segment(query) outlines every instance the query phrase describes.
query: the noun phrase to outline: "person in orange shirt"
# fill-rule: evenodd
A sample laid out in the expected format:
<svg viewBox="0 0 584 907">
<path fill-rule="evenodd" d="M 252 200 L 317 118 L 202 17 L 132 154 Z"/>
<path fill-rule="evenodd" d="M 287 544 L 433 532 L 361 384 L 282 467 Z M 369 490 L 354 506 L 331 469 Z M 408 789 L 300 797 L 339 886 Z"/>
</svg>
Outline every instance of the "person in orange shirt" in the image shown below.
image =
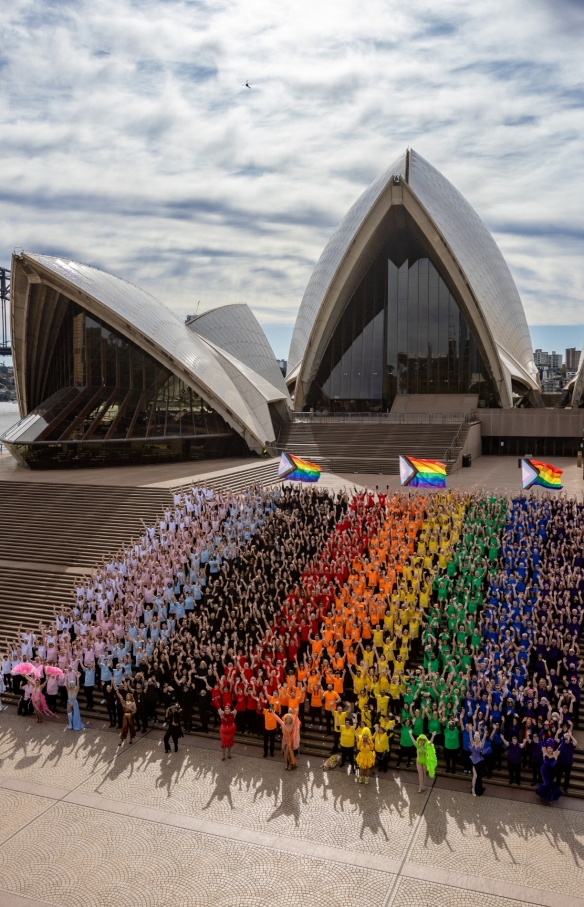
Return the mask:
<svg viewBox="0 0 584 907">
<path fill-rule="evenodd" d="M 317 634 L 313 637 L 309 632 L 308 637 L 310 644 L 311 642 L 312 654 L 314 656 L 319 657 L 321 653 L 324 646 L 324 642 L 322 638 Z"/>
<path fill-rule="evenodd" d="M 300 710 L 300 706 L 302 701 L 302 690 L 300 686 L 295 686 L 289 690 L 289 696 L 288 707 L 289 711 L 295 712 L 299 714 Z"/>
<path fill-rule="evenodd" d="M 307 673 L 305 657 L 301 666 L 298 661 L 298 656 L 295 656 L 296 676 L 298 682 L 305 682 L 307 677 Z"/>
<path fill-rule="evenodd" d="M 345 670 L 341 671 L 335 671 L 333 682 L 333 688 L 335 692 L 339 694 L 340 697 L 342 697 L 344 690 L 344 686 Z"/>
<path fill-rule="evenodd" d="M 354 641 L 351 636 L 345 636 L 342 641 L 343 646 L 343 650 L 345 653 L 346 656 L 348 652 L 348 651 L 353 644 Z"/>
<path fill-rule="evenodd" d="M 275 713 L 279 714 L 281 711 L 280 691 L 277 688 L 268 698 L 268 703 L 272 706 Z"/>
<path fill-rule="evenodd" d="M 269 747 L 271 757 L 274 757 L 274 752 L 277 729 L 277 722 L 275 713 L 272 705 L 268 703 L 268 707 L 263 709 L 264 721 L 264 753 L 263 757 L 267 759 Z"/>
<path fill-rule="evenodd" d="M 362 622 L 362 639 L 366 641 L 371 641 L 372 637 L 372 631 L 370 623 L 369 617 L 365 617 Z"/>
<path fill-rule="evenodd" d="M 311 729 L 318 720 L 319 726 L 319 730 L 322 730 L 322 715 L 323 691 L 319 678 L 317 681 L 312 683 L 309 688 L 311 699 L 311 705 L 310 709 L 311 713 L 311 722 L 309 726 Z"/>
<path fill-rule="evenodd" d="M 341 697 L 333 688 L 333 684 L 328 682 L 327 687 L 322 696 L 324 702 L 326 725 L 326 733 L 331 735 L 332 729 L 332 717 L 333 705 L 341 701 Z"/>
<path fill-rule="evenodd" d="M 337 655 L 331 659 L 332 667 L 335 672 L 339 671 L 343 671 L 345 662 L 345 658 L 341 655 Z"/>
<path fill-rule="evenodd" d="M 280 686 L 279 691 L 280 704 L 281 708 L 280 714 L 284 714 L 288 711 L 289 701 L 288 687 L 286 683 L 285 683 Z"/>
</svg>

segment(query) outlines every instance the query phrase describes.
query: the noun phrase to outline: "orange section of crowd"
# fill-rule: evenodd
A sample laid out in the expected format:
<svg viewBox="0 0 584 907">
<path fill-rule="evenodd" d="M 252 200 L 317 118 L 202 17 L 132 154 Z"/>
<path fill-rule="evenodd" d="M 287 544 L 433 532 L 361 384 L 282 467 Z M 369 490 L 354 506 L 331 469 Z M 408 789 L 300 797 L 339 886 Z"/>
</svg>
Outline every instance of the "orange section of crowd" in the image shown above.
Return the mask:
<svg viewBox="0 0 584 907">
<path fill-rule="evenodd" d="M 378 495 L 364 493 L 353 498 L 348 512 L 335 528 L 318 558 L 305 569 L 295 596 L 297 607 L 292 609 L 297 623 L 303 618 L 310 626 L 308 652 L 294 677 L 289 675 L 278 697 L 282 704 L 295 705 L 306 697 L 310 705 L 312 721 L 319 722 L 323 705 L 328 728 L 332 717 L 327 715 L 351 688 L 347 675 L 352 675 L 352 685 L 364 723 L 371 724 L 367 704 L 371 696 L 376 697 L 379 715 L 388 716 L 390 699 L 399 700 L 404 688 L 405 670 L 413 639 L 418 637 L 423 609 L 428 604 L 431 579 L 423 580 L 421 558 L 415 558 L 416 538 L 423 527 L 428 504 L 426 496 Z M 341 590 L 335 589 L 334 597 L 327 593 L 332 576 L 340 580 Z"/>
</svg>

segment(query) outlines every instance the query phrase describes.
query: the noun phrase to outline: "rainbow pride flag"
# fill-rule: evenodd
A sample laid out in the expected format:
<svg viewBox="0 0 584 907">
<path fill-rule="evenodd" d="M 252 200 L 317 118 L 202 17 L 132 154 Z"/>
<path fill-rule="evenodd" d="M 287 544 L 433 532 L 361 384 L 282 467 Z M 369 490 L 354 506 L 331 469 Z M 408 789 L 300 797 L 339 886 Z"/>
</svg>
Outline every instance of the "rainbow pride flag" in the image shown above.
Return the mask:
<svg viewBox="0 0 584 907">
<path fill-rule="evenodd" d="M 318 465 L 294 455 L 287 453 L 282 453 L 278 470 L 278 478 L 292 481 L 311 482 L 317 482 L 321 474 L 322 470 Z"/>
<path fill-rule="evenodd" d="M 539 486 L 553 490 L 558 490 L 563 487 L 561 479 L 563 471 L 555 466 L 532 459 L 521 459 L 522 477 L 522 488 L 526 490 L 534 486 Z"/>
<path fill-rule="evenodd" d="M 400 475 L 401 485 L 405 486 L 423 488 L 441 488 L 446 487 L 446 479 L 447 469 L 445 464 L 436 460 L 411 457 L 399 456 L 400 468 Z"/>
</svg>

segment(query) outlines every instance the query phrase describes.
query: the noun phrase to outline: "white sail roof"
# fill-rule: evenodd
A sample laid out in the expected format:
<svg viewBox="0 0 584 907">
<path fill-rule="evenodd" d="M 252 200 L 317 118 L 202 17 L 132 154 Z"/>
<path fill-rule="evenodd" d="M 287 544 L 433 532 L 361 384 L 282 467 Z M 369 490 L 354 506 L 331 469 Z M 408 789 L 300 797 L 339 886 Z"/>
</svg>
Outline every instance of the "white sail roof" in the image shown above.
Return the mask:
<svg viewBox="0 0 584 907">
<path fill-rule="evenodd" d="M 249 380 L 235 381 L 233 375 L 237 368 L 231 361 L 227 370 L 223 360 L 208 343 L 197 336 L 174 311 L 148 293 L 125 280 L 93 267 L 66 259 L 35 253 L 23 252 L 19 258 L 30 265 L 44 280 L 56 279 L 58 288 L 65 292 L 69 286 L 78 298 L 87 300 L 87 307 L 140 346 L 169 368 L 179 374 L 257 450 L 275 439 L 267 401 L 263 396 L 260 402 L 254 392 L 253 400 L 245 398 Z"/>
</svg>

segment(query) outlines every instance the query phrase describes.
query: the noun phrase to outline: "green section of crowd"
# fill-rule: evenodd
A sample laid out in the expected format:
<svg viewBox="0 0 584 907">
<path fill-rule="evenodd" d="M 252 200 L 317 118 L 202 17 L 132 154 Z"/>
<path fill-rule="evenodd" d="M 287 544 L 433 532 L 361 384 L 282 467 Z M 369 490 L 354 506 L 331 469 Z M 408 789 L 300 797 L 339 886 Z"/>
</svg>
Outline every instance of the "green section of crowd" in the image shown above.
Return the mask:
<svg viewBox="0 0 584 907">
<path fill-rule="evenodd" d="M 434 576 L 431 597 L 422 634 L 422 673 L 410 673 L 401 711 L 400 746 L 400 761 L 406 749 L 408 757 L 412 754 L 410 730 L 415 738 L 425 732 L 448 750 L 458 750 L 460 746 L 460 730 L 459 719 L 463 701 L 468 691 L 470 678 L 475 669 L 474 659 L 482 647 L 480 620 L 489 575 L 498 571 L 501 539 L 507 520 L 508 506 L 506 498 L 497 496 L 484 497 L 466 496 L 464 500 L 464 516 L 459 539 Z"/>
</svg>

